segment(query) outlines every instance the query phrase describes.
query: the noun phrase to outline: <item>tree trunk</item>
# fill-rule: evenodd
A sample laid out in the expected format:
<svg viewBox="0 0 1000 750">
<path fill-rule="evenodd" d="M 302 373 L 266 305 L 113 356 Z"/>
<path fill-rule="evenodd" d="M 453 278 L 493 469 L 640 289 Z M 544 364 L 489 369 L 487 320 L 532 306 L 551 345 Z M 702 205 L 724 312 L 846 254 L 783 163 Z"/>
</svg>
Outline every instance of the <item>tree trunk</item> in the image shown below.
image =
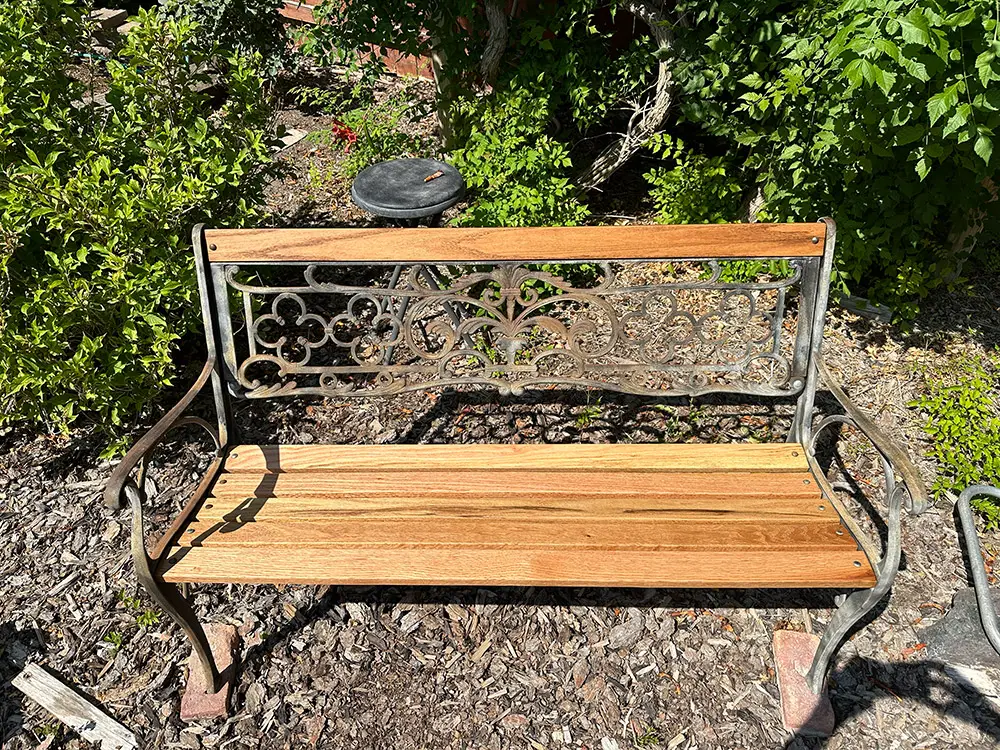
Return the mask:
<svg viewBox="0 0 1000 750">
<path fill-rule="evenodd" d="M 603 183 L 621 167 L 655 135 L 660 131 L 673 101 L 672 59 L 670 55 L 674 42 L 672 27 L 661 8 L 650 0 L 634 0 L 625 4 L 626 9 L 648 24 L 657 47 L 659 60 L 657 80 L 651 97 L 640 96 L 635 104 L 633 113 L 625 132 L 603 150 L 585 172 L 575 180 L 582 190 L 591 190 Z"/>
</svg>

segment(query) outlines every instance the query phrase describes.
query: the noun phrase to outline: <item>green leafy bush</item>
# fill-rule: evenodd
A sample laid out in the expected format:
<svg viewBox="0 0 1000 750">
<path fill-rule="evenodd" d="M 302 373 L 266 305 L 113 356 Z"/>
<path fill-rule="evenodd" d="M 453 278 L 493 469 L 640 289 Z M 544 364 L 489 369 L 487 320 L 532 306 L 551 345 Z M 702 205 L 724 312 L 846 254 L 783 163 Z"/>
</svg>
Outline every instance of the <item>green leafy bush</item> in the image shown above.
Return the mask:
<svg viewBox="0 0 1000 750">
<path fill-rule="evenodd" d="M 775 220 L 811 220 L 827 212 L 838 220 L 839 283 L 897 306 L 903 315 L 913 314 L 921 297 L 957 278 L 964 258 L 962 249 L 952 250 L 948 230 L 962 225 L 971 209 L 987 201 L 983 180 L 997 172 L 993 135 L 1000 122 L 1000 44 L 994 0 L 926 0 L 847 0 L 843 3 L 811 2 L 777 5 L 767 0 L 707 5 L 694 0 L 677 5 L 693 21 L 681 38 L 684 60 L 675 73 L 684 90 L 682 114 L 714 135 L 726 138 L 758 181 L 766 201 L 761 216 Z"/>
<path fill-rule="evenodd" d="M 579 223 L 589 214 L 574 180 L 607 139 L 607 132 L 628 123 L 631 102 L 642 100 L 650 86 L 649 74 L 656 66 L 655 51 L 646 39 L 635 39 L 617 49 L 612 41 L 614 13 L 627 13 L 622 2 L 605 3 L 598 0 L 568 0 L 557 3 L 523 4 L 507 18 L 502 48 L 490 52 L 491 36 L 481 4 L 470 0 L 451 0 L 432 4 L 387 0 L 353 0 L 321 6 L 327 22 L 310 29 L 305 49 L 322 60 L 369 69 L 383 65 L 380 57 L 369 52 L 390 47 L 412 55 L 437 55 L 443 62 L 439 85 L 443 93 L 439 104 L 448 145 L 455 148 L 454 161 L 466 176 L 474 201 L 460 223 L 516 226 Z M 587 141 L 579 159 L 570 158 L 574 145 Z M 498 62 L 492 72 L 485 70 L 484 58 L 491 55 Z"/>
<path fill-rule="evenodd" d="M 455 166 L 461 171 L 473 195 L 469 208 L 459 219 L 458 224 L 476 226 L 532 226 L 580 224 L 589 213 L 569 179 L 572 163 L 567 146 L 546 133 L 550 118 L 547 102 L 518 91 L 499 94 L 489 98 L 461 100 L 457 108 L 464 146 L 454 151 L 452 155 Z"/>
<path fill-rule="evenodd" d="M 927 418 L 923 428 L 932 441 L 931 455 L 938 463 L 938 472 L 932 489 L 939 493 L 947 491 L 958 493 L 973 484 L 991 484 L 1000 486 L 1000 370 L 996 359 L 987 363 L 967 362 L 946 376 L 932 376 L 926 379 L 927 392 L 910 404 L 921 410 Z M 1000 504 L 989 498 L 973 499 L 973 504 L 991 529 L 1000 528 Z"/>
<path fill-rule="evenodd" d="M 175 14 L 188 17 L 197 24 L 196 37 L 201 44 L 216 45 L 223 49 L 246 56 L 260 55 L 263 62 L 263 70 L 272 78 L 279 70 L 294 66 L 295 55 L 282 19 L 278 12 L 279 7 L 283 6 L 283 0 L 170 0 L 168 6 Z"/>
<path fill-rule="evenodd" d="M 357 139 L 348 149 L 343 165 L 346 176 L 352 178 L 365 168 L 380 161 L 407 156 L 418 156 L 426 154 L 433 149 L 429 140 L 405 131 L 403 126 L 406 121 L 412 122 L 423 113 L 415 106 L 406 90 L 399 94 L 368 106 L 351 109 L 344 114 L 343 123 L 355 133 Z"/>
<path fill-rule="evenodd" d="M 117 62 L 108 63 L 108 109 L 81 104 L 82 87 L 64 73 L 84 39 L 79 6 L 58 0 L 13 0 L 0 15 L 0 56 L 0 270 L 5 286 L 0 323 L 0 427 L 21 419 L 38 421 L 62 430 L 86 413 L 111 433 L 120 432 L 171 379 L 176 367 L 171 359 L 180 337 L 196 328 L 200 317 L 187 232 L 198 220 L 237 226 L 254 220 L 272 164 L 268 136 L 272 111 L 262 96 L 262 80 L 250 60 L 201 45 L 193 22 L 141 11 Z M 225 104 L 213 113 L 207 95 L 191 88 L 207 79 L 208 66 L 219 70 L 228 94 Z"/>
<path fill-rule="evenodd" d="M 650 193 L 657 211 L 656 221 L 666 224 L 723 223 L 738 220 L 744 188 L 738 173 L 734 174 L 731 166 L 725 157 L 711 157 L 691 152 L 680 139 L 676 139 L 667 134 L 660 134 L 651 139 L 650 150 L 656 155 L 674 164 L 670 167 L 654 167 L 643 176 L 650 185 Z"/>
</svg>

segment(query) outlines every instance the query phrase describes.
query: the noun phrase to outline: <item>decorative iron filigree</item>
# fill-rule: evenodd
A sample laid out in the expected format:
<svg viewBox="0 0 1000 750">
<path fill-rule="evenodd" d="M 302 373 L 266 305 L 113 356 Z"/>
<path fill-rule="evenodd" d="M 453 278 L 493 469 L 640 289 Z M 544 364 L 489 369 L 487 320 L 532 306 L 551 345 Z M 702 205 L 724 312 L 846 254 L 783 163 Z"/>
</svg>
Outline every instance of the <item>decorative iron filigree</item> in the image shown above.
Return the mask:
<svg viewBox="0 0 1000 750">
<path fill-rule="evenodd" d="M 283 267 L 282 274 L 296 273 L 298 279 L 263 280 L 261 267 L 229 265 L 217 276 L 229 289 L 219 294 L 229 313 L 223 330 L 245 329 L 246 340 L 239 344 L 232 335 L 223 344 L 235 391 L 248 398 L 259 398 L 298 393 L 340 397 L 385 395 L 434 387 L 482 384 L 516 396 L 528 388 L 576 385 L 647 395 L 695 395 L 709 391 L 792 396 L 801 390 L 805 373 L 796 371 L 799 325 L 786 314 L 786 292 L 799 283 L 806 260 L 791 261 L 788 278 L 763 278 L 750 283 L 725 282 L 719 263 L 562 265 L 563 277 L 538 266 L 512 263 L 462 268 L 420 265 L 391 268 L 325 264 Z M 228 308 L 233 289 L 242 297 L 242 310 Z"/>
</svg>

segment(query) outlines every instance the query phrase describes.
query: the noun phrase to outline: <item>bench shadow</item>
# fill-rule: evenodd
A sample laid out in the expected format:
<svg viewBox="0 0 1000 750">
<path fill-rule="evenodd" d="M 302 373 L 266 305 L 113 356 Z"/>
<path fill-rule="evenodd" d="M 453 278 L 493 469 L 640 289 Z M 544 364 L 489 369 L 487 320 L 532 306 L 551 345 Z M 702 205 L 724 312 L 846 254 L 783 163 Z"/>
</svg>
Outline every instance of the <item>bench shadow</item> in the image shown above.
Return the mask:
<svg viewBox="0 0 1000 750">
<path fill-rule="evenodd" d="M 529 390 L 519 397 L 500 397 L 495 392 L 472 390 L 445 390 L 430 407 L 419 414 L 395 442 L 409 444 L 453 441 L 454 437 L 450 432 L 451 424 L 441 417 L 482 409 L 482 413 L 470 415 L 484 419 L 499 412 L 518 409 L 535 419 L 541 429 L 542 443 L 596 442 L 586 437 L 588 433 L 600 434 L 602 442 L 635 442 L 635 432 L 643 433 L 651 442 L 695 439 L 699 442 L 733 442 L 732 430 L 719 430 L 719 424 L 727 420 L 737 422 L 740 417 L 766 416 L 779 420 L 786 432 L 795 400 L 776 396 L 765 401 L 735 394 L 713 394 L 692 398 L 673 396 L 639 396 L 604 390 L 595 405 L 593 393 L 581 390 L 553 389 L 549 390 Z M 645 411 L 665 408 L 694 411 L 704 408 L 738 407 L 742 407 L 739 412 L 701 415 L 698 420 L 683 420 L 674 424 L 671 431 L 657 427 L 641 417 Z M 614 411 L 614 415 L 593 417 L 592 429 L 583 429 L 573 423 L 577 416 L 571 412 L 556 413 L 530 410 L 535 406 L 560 406 L 569 409 L 595 406 Z M 494 442 L 497 436 L 489 434 L 489 425 L 483 424 L 487 432 L 482 439 L 460 442 Z M 550 440 L 548 433 L 563 429 L 567 434 L 558 440 Z M 677 429 L 681 425 L 688 430 Z"/>
<path fill-rule="evenodd" d="M 785 589 L 741 590 L 528 588 L 520 587 L 332 587 L 311 605 L 300 609 L 293 619 L 249 649 L 241 663 L 241 671 L 254 673 L 262 670 L 271 651 L 307 625 L 327 615 L 335 605 L 351 602 L 365 603 L 374 609 L 397 604 L 572 606 L 662 608 L 678 610 L 677 615 L 702 609 L 735 608 L 831 608 L 838 591 Z M 830 691 L 838 728 L 853 717 L 870 711 L 878 700 L 896 700 L 928 706 L 936 712 L 975 727 L 1000 744 L 1000 711 L 972 685 L 947 675 L 945 664 L 938 661 L 888 662 L 855 655 L 830 674 Z M 839 745 L 835 738 L 790 736 L 783 750 L 818 750 Z M 884 603 L 866 619 L 865 624 L 879 615 Z"/>
<path fill-rule="evenodd" d="M 889 662 L 854 656 L 841 668 L 833 670 L 830 677 L 830 693 L 835 712 L 837 729 L 831 738 L 792 736 L 784 746 L 785 750 L 818 750 L 840 746 L 839 729 L 845 721 L 871 710 L 878 701 L 893 700 L 922 705 L 933 709 L 936 713 L 975 727 L 1000 746 L 1000 713 L 992 702 L 971 684 L 948 675 L 945 663 L 938 661 Z"/>
<path fill-rule="evenodd" d="M 835 596 L 848 591 L 835 589 L 666 589 L 550 587 L 488 587 L 382 586 L 374 587 L 336 586 L 328 588 L 315 602 L 298 610 L 295 616 L 249 649 L 242 661 L 243 669 L 258 670 L 277 646 L 290 639 L 305 627 L 328 615 L 333 608 L 344 603 L 364 603 L 376 610 L 400 604 L 457 605 L 470 606 L 480 604 L 499 605 L 622 608 L 665 608 L 683 612 L 724 608 L 799 609 L 833 608 Z"/>
</svg>

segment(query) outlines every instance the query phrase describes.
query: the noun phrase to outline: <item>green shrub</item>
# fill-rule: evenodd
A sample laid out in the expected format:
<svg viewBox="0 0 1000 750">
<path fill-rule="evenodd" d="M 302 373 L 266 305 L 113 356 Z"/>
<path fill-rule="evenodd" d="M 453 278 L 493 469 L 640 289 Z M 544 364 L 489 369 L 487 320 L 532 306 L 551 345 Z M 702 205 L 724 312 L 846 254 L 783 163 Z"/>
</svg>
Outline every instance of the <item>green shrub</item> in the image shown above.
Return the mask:
<svg viewBox="0 0 1000 750">
<path fill-rule="evenodd" d="M 3 228 L 0 267 L 5 286 L 0 323 L 0 426 L 29 419 L 63 430 L 86 413 L 110 433 L 120 433 L 163 386 L 170 385 L 175 368 L 172 357 L 180 337 L 198 327 L 200 317 L 188 234 L 193 223 L 204 220 L 217 224 L 242 225 L 254 219 L 272 166 L 269 139 L 271 112 L 261 94 L 263 81 L 250 60 L 198 44 L 193 23 L 142 10 L 117 62 L 109 63 L 108 110 L 76 103 L 82 88 L 63 73 L 83 41 L 79 6 L 57 0 L 13 0 L 0 17 L 0 224 Z M 207 95 L 191 88 L 207 79 L 207 66 L 218 69 L 229 96 L 223 106 L 213 113 Z"/>
<path fill-rule="evenodd" d="M 735 173 L 725 157 L 711 157 L 695 153 L 685 147 L 685 143 L 666 134 L 659 134 L 652 139 L 649 148 L 656 155 L 674 165 L 670 167 L 655 167 L 643 175 L 650 186 L 650 194 L 657 211 L 656 221 L 666 224 L 723 223 L 738 220 L 744 188 L 739 173 Z"/>
<path fill-rule="evenodd" d="M 174 14 L 188 17 L 197 24 L 196 38 L 201 44 L 218 47 L 246 56 L 260 55 L 265 73 L 272 78 L 278 71 L 294 66 L 295 55 L 283 22 L 277 10 L 284 4 L 282 0 L 172 0 L 167 4 Z"/>
<path fill-rule="evenodd" d="M 684 91 L 683 116 L 728 141 L 761 186 L 766 203 L 762 215 L 773 220 L 812 220 L 825 213 L 837 218 L 839 283 L 896 306 L 904 316 L 914 313 L 920 298 L 957 278 L 964 255 L 951 249 L 948 230 L 989 197 L 982 180 L 996 173 L 998 162 L 993 147 L 995 129 L 1000 125 L 1000 58 L 996 7 L 993 0 L 905 0 L 847 0 L 841 3 L 809 2 L 777 5 L 769 0 L 705 5 L 694 0 L 678 4 L 678 12 L 688 13 L 692 23 L 679 33 L 684 59 L 675 74 Z"/>
<path fill-rule="evenodd" d="M 343 165 L 346 176 L 352 178 L 365 168 L 377 162 L 407 156 L 421 156 L 433 150 L 429 140 L 406 132 L 403 128 L 404 122 L 412 122 L 424 113 L 412 103 L 410 94 L 405 90 L 381 102 L 347 111 L 343 117 L 344 124 L 354 132 L 357 139 L 348 150 Z"/>
<path fill-rule="evenodd" d="M 458 221 L 459 225 L 482 226 L 532 226 L 581 224 L 589 213 L 569 179 L 572 163 L 567 146 L 547 133 L 550 117 L 547 101 L 521 91 L 500 93 L 488 98 L 460 100 L 456 109 L 463 147 L 455 150 L 452 155 L 455 166 L 461 171 L 472 194 L 472 203 Z"/>
<path fill-rule="evenodd" d="M 932 441 L 931 456 L 937 461 L 938 471 L 933 488 L 939 494 L 947 491 L 958 493 L 974 483 L 1000 486 L 1000 364 L 995 359 L 987 363 L 967 362 L 945 376 L 932 376 L 926 379 L 927 393 L 911 403 L 927 416 L 923 429 Z M 991 529 L 1000 529 L 1000 503 L 992 499 L 982 498 L 972 501 Z"/>
</svg>

